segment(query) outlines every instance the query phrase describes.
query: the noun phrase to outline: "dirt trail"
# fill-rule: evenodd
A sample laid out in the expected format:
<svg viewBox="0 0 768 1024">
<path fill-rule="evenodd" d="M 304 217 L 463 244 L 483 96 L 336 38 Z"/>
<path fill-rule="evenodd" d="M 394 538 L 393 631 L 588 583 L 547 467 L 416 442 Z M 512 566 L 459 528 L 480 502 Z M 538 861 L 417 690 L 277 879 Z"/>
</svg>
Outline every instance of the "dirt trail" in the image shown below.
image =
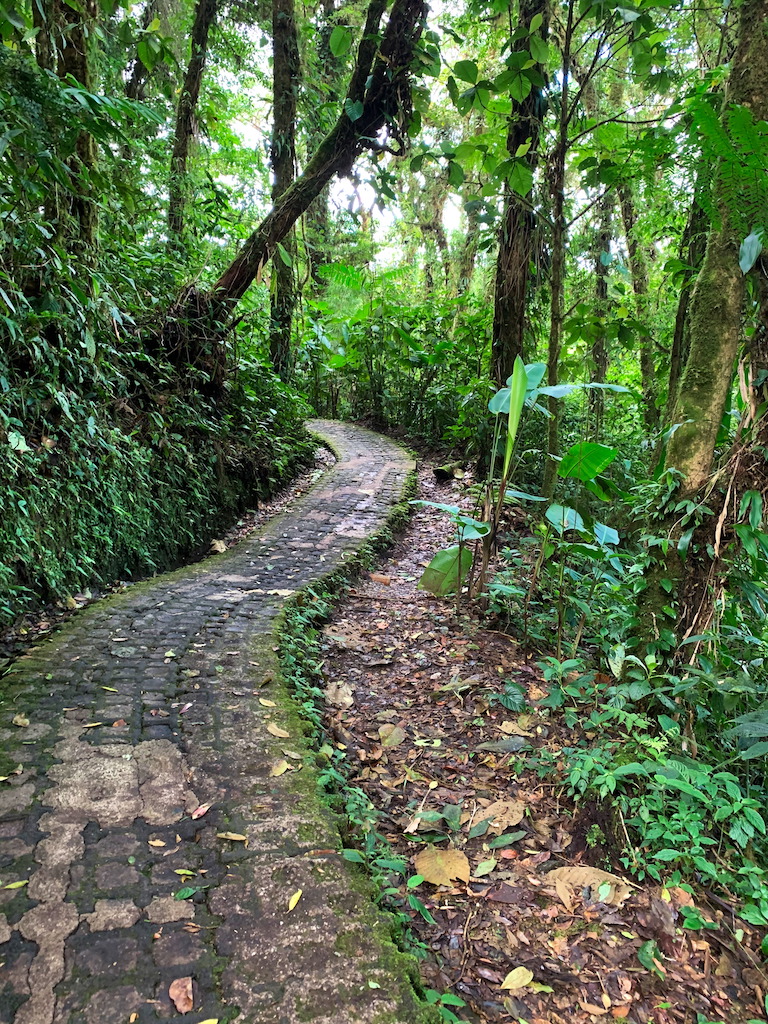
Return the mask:
<svg viewBox="0 0 768 1024">
<path fill-rule="evenodd" d="M 624 843 L 616 822 L 597 808 L 577 805 L 564 793 L 569 749 L 591 740 L 579 726 L 568 729 L 561 715 L 541 705 L 548 693 L 540 672 L 513 638 L 488 628 L 491 621 L 417 589 L 417 581 L 436 550 L 451 541 L 448 518 L 432 508 L 419 508 L 393 552 L 351 592 L 325 630 L 324 671 L 336 704 L 327 711 L 326 728 L 347 749 L 351 784 L 360 787 L 379 813 L 375 827 L 388 841 L 388 859 L 403 858 L 403 874 L 389 876 L 395 899 L 427 955 L 421 966 L 425 984 L 466 1004 L 444 1003 L 445 1012 L 481 1024 L 599 1024 L 615 1020 L 639 1024 L 736 1024 L 764 1020 L 763 1001 L 767 988 L 758 932 L 697 893 L 676 886 L 636 885 L 618 862 Z M 422 498 L 455 504 L 463 501 L 459 485 L 437 484 L 428 466 L 420 474 Z M 684 930 L 680 906 L 695 903 L 720 926 L 714 931 Z M 657 971 L 646 953 L 653 942 L 662 953 Z M 507 707 L 501 699 L 508 684 L 514 689 Z M 434 884 L 442 868 L 443 884 Z"/>
</svg>

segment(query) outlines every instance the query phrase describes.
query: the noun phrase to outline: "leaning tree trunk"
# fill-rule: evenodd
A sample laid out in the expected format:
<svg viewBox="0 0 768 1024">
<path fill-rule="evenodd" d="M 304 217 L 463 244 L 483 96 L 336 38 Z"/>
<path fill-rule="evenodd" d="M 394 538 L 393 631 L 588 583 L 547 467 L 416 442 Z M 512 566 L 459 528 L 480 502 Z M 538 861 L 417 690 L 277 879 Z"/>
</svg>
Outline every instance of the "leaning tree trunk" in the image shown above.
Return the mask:
<svg viewBox="0 0 768 1024">
<path fill-rule="evenodd" d="M 411 115 L 411 66 L 427 13 L 425 0 L 395 0 L 382 36 L 378 28 L 386 8 L 386 0 L 371 0 L 343 110 L 329 134 L 323 139 L 301 175 L 285 190 L 266 217 L 246 241 L 241 250 L 207 294 L 199 294 L 193 286 L 185 288 L 165 318 L 157 334 L 158 345 L 179 364 L 202 367 L 208 376 L 210 392 L 217 393 L 223 382 L 225 361 L 223 342 L 229 322 L 241 297 L 259 276 L 278 245 L 335 174 L 348 174 L 357 156 L 366 149 L 380 150 L 384 131 L 404 148 Z"/>
<path fill-rule="evenodd" d="M 217 0 L 198 0 L 192 29 L 190 58 L 186 72 L 177 109 L 169 186 L 168 222 L 169 244 L 175 248 L 184 249 L 185 213 L 188 185 L 187 169 L 190 147 L 194 135 L 195 117 L 207 54 L 209 34 L 216 16 Z"/>
<path fill-rule="evenodd" d="M 530 276 L 530 265 L 533 257 L 535 220 L 531 204 L 506 184 L 505 188 L 503 217 L 500 231 L 496 273 L 492 346 L 492 374 L 499 386 L 503 386 L 512 373 L 516 357 L 524 357 L 528 283 Z M 541 77 L 541 85 L 534 85 L 523 101 L 513 100 L 508 126 L 506 147 L 509 158 L 522 160 L 531 172 L 535 171 L 541 125 L 547 106 L 545 95 L 545 67 L 537 64 L 536 69 Z M 548 5 L 546 0 L 520 0 L 519 25 L 529 31 L 534 17 L 542 17 L 541 33 L 546 38 L 548 26 Z M 527 143 L 531 144 L 525 156 L 518 157 L 518 150 Z M 520 48 L 526 49 L 524 40 Z"/>
<path fill-rule="evenodd" d="M 386 7 L 386 0 L 372 0 L 367 17 L 343 111 L 306 166 L 303 172 L 276 202 L 268 215 L 246 241 L 240 252 L 211 289 L 209 310 L 221 321 L 228 318 L 247 289 L 262 271 L 277 245 L 334 175 L 348 173 L 358 155 L 366 149 L 378 150 L 381 144 L 377 136 L 386 126 L 391 133 L 401 136 L 410 118 L 410 67 L 416 43 L 420 37 L 427 9 L 424 0 L 395 0 L 383 37 L 378 40 L 378 27 Z"/>
<path fill-rule="evenodd" d="M 276 203 L 294 181 L 296 160 L 295 143 L 295 129 L 300 62 L 293 0 L 273 0 L 272 20 L 273 28 L 273 127 L 270 156 L 273 175 L 272 200 Z M 293 264 L 296 256 L 295 240 L 292 229 L 285 237 L 283 245 L 272 258 L 272 268 L 270 342 L 270 355 L 274 370 L 283 380 L 287 380 L 291 367 L 291 331 L 295 299 L 294 274 Z"/>
</svg>

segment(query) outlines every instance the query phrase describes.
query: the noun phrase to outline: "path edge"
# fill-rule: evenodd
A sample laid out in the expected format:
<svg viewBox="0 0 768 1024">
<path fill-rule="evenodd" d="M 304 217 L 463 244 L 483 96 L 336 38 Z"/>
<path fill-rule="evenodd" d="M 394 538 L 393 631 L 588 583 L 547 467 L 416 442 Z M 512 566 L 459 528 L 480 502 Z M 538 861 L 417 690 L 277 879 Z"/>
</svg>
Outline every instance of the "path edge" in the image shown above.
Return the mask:
<svg viewBox="0 0 768 1024">
<path fill-rule="evenodd" d="M 322 698 L 322 694 L 304 665 L 304 657 L 294 658 L 296 643 L 304 643 L 303 652 L 310 656 L 317 647 L 313 637 L 307 638 L 308 619 L 316 622 L 327 621 L 329 609 L 341 598 L 344 588 L 383 551 L 390 547 L 411 516 L 409 501 L 416 493 L 418 479 L 415 453 L 390 438 L 407 456 L 409 464 L 398 500 L 390 507 L 383 522 L 340 566 L 320 577 L 285 601 L 272 623 L 271 631 L 274 681 L 282 692 L 281 697 L 292 711 L 304 734 L 303 745 L 310 756 L 296 782 L 297 803 L 296 810 L 300 817 L 324 823 L 339 849 L 343 847 L 342 823 L 345 816 L 331 807 L 332 794 L 321 782 L 319 756 L 315 744 L 319 730 L 318 718 L 311 720 L 305 699 Z M 378 888 L 366 868 L 340 858 L 339 862 L 350 889 L 358 898 L 360 924 L 366 930 L 370 944 L 375 950 L 375 960 L 371 965 L 378 986 L 385 987 L 396 1009 L 375 1015 L 376 1024 L 404 1021 L 408 1024 L 439 1024 L 441 1017 L 436 1007 L 425 1002 L 417 958 L 398 947 L 400 926 L 395 915 L 376 905 Z M 339 459 L 343 456 L 329 437 L 313 424 L 310 432 Z M 307 597 L 316 608 L 314 615 L 307 607 Z M 316 628 L 309 624 L 310 633 Z"/>
</svg>

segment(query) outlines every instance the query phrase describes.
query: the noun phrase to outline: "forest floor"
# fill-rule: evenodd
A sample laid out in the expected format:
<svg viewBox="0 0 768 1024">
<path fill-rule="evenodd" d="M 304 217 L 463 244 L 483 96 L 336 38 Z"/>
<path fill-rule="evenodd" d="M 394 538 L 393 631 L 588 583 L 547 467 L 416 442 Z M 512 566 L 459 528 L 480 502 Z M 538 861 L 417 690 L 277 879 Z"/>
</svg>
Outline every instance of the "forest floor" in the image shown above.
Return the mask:
<svg viewBox="0 0 768 1024">
<path fill-rule="evenodd" d="M 613 825 L 594 807 L 576 805 L 564 795 L 563 777 L 536 774 L 536 752 L 543 748 L 558 752 L 584 738 L 582 729 L 567 729 L 560 713 L 539 706 L 548 689 L 531 656 L 476 609 L 455 610 L 455 598 L 438 599 L 416 587 L 424 567 L 438 548 L 450 542 L 451 528 L 446 516 L 433 508 L 419 508 L 391 554 L 352 588 L 325 630 L 323 671 L 327 684 L 326 729 L 346 751 L 351 783 L 363 791 L 377 810 L 376 831 L 386 838 L 390 856 L 407 860 L 405 875 L 388 877 L 392 897 L 410 919 L 410 932 L 421 953 L 424 985 L 450 997 L 442 1005 L 462 1021 L 570 1024 L 624 1019 L 632 1024 L 702 1024 L 762 1020 L 766 986 L 757 931 L 700 894 L 651 884 L 638 885 L 620 869 Z M 437 484 L 429 463 L 420 468 L 420 498 L 463 505 L 460 483 Z M 527 695 L 527 710 L 515 715 L 496 700 L 506 680 L 519 684 Z M 718 930 L 682 930 L 679 907 L 696 904 Z M 656 941 L 663 960 L 639 962 L 649 940 Z"/>
</svg>

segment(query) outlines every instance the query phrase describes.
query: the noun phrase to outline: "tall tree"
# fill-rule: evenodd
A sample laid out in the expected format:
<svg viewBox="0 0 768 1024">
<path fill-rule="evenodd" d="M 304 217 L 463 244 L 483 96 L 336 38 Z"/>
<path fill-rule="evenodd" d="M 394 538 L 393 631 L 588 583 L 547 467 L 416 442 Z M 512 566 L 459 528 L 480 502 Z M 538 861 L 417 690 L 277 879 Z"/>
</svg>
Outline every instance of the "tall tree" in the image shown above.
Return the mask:
<svg viewBox="0 0 768 1024">
<path fill-rule="evenodd" d="M 185 208 L 188 191 L 188 179 L 187 168 L 191 143 L 194 136 L 196 113 L 208 49 L 209 35 L 216 16 L 217 0 L 197 0 L 191 36 L 191 51 L 177 107 L 169 186 L 168 221 L 169 242 L 173 247 L 184 248 L 185 221 Z"/>
<path fill-rule="evenodd" d="M 520 0 L 519 27 L 514 34 L 518 39 L 507 62 L 512 79 L 512 104 L 507 133 L 506 148 L 517 177 L 514 182 L 506 181 L 496 272 L 492 348 L 492 374 L 501 387 L 512 373 L 515 359 L 525 354 L 526 300 L 534 247 L 535 219 L 531 203 L 522 195 L 526 190 L 521 184 L 520 175 L 532 179 L 538 160 L 538 147 L 542 123 L 547 108 L 545 64 L 535 59 L 546 47 L 548 28 L 548 3 L 544 0 Z M 518 73 L 521 65 L 532 59 L 536 66 L 528 69 L 525 78 Z"/>
<path fill-rule="evenodd" d="M 296 144 L 295 132 L 298 88 L 300 79 L 299 51 L 293 0 L 273 0 L 272 20 L 273 36 L 273 124 L 270 154 L 273 177 L 272 199 L 275 204 L 295 180 Z M 274 370 L 284 379 L 288 379 L 291 363 L 291 329 L 295 299 L 293 266 L 296 254 L 293 231 L 289 230 L 272 261 L 270 353 Z"/>
</svg>

